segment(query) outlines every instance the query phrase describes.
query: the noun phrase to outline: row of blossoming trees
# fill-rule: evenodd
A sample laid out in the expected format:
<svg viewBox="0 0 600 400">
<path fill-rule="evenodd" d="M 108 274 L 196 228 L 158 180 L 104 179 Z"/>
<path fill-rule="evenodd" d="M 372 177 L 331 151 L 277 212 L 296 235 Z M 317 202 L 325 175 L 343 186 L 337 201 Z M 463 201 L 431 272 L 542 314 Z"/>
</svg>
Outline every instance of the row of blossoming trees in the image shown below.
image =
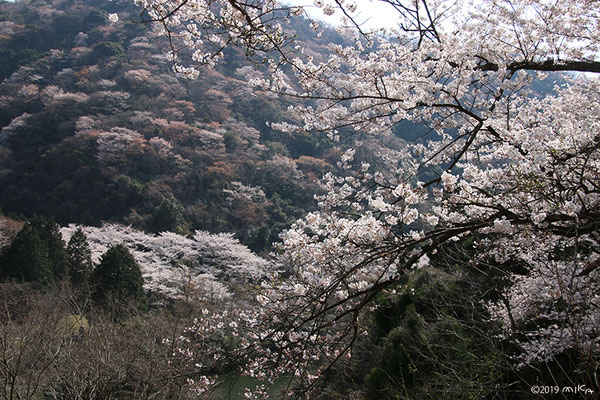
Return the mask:
<svg viewBox="0 0 600 400">
<path fill-rule="evenodd" d="M 362 334 L 368 334 L 366 321 L 379 295 L 401 283 L 412 270 L 428 265 L 439 250 L 455 242 L 468 243 L 469 264 L 477 269 L 490 265 L 503 272 L 508 283 L 485 306 L 490 318 L 503 326 L 502 336 L 510 343 L 515 370 L 570 355 L 572 361 L 565 368 L 573 381 L 598 389 L 598 362 L 600 329 L 599 260 L 600 141 L 599 96 L 600 5 L 594 1 L 503 0 L 470 2 L 384 0 L 398 16 L 398 28 L 386 32 L 368 31 L 356 23 L 354 2 L 315 2 L 326 14 L 337 13 L 343 16 L 340 31 L 347 35 L 348 45 L 331 45 L 328 59 L 317 61 L 297 47 L 286 33 L 286 20 L 305 13 L 301 8 L 284 6 L 269 0 L 238 1 L 199 0 L 187 1 L 136 1 L 146 9 L 144 17 L 155 22 L 156 31 L 169 36 L 175 71 L 194 77 L 202 64 L 215 65 L 228 45 L 244 46 L 250 56 L 264 55 L 272 74 L 268 79 L 251 79 L 250 84 L 304 101 L 288 110 L 303 119 L 299 125 L 273 124 L 283 131 L 326 131 L 333 140 L 352 131 L 375 135 L 387 133 L 406 120 L 425 128 L 424 139 L 382 156 L 383 169 L 355 159 L 356 149 L 347 150 L 340 163 L 347 173 L 341 176 L 326 175 L 322 182 L 327 193 L 320 198 L 319 211 L 310 213 L 282 235 L 281 259 L 289 268 L 289 277 L 275 277 L 264 285 L 257 298 L 261 306 L 237 316 L 230 323 L 239 330 L 240 340 L 236 360 L 244 373 L 263 378 L 294 376 L 288 392 L 300 397 L 316 396 L 333 366 L 350 357 Z M 220 363 L 227 354 L 210 345 L 221 315 L 201 315 L 179 350 L 191 361 L 207 353 Z M 198 393 L 206 393 L 211 383 L 211 363 L 195 361 L 201 378 L 196 381 Z M 563 72 L 560 85 L 542 95 L 533 88 L 551 72 Z M 248 396 L 265 397 L 260 387 Z M 190 51 L 175 52 L 184 44 Z"/>
<path fill-rule="evenodd" d="M 271 265 L 253 253 L 230 234 L 211 234 L 199 231 L 191 238 L 169 232 L 153 235 L 115 224 L 98 227 L 70 226 L 61 228 L 53 221 L 38 216 L 24 222 L 0 215 L 0 397 L 8 399 L 71 398 L 105 399 L 110 398 L 194 398 L 194 392 L 189 390 L 188 378 L 195 377 L 195 367 L 182 362 L 166 338 L 179 337 L 185 326 L 191 325 L 196 311 L 215 308 L 221 310 L 231 297 L 241 304 L 246 294 L 238 288 L 247 282 L 257 282 Z M 217 342 L 224 348 L 235 339 L 229 332 L 222 332 Z"/>
<path fill-rule="evenodd" d="M 127 315 L 128 308 L 143 310 L 147 308 L 146 295 L 142 286 L 143 280 L 139 265 L 126 247 L 118 242 L 103 248 L 101 254 L 95 254 L 96 266 L 92 260 L 92 251 L 85 234 L 80 228 L 70 231 L 68 243 L 64 241 L 59 226 L 53 221 L 38 216 L 28 221 L 20 222 L 6 218 L 0 219 L 0 229 L 4 234 L 6 224 L 21 225 L 17 233 L 12 237 L 8 234 L 9 245 L 0 247 L 0 282 L 27 283 L 40 289 L 64 286 L 68 286 L 88 301 L 93 299 L 99 308 L 107 306 L 114 315 Z"/>
</svg>

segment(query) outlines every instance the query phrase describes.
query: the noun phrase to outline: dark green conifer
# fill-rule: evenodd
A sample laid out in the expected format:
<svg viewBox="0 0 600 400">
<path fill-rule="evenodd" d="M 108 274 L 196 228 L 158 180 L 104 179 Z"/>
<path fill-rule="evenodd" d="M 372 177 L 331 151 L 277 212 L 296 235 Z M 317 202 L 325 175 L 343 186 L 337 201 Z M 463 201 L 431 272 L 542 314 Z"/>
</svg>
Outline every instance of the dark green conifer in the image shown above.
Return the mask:
<svg viewBox="0 0 600 400">
<path fill-rule="evenodd" d="M 78 228 L 70 239 L 67 246 L 68 260 L 68 270 L 71 281 L 75 286 L 87 286 L 93 269 L 93 265 L 91 257 L 91 251 L 88 243 L 87 238 L 82 230 Z"/>
<path fill-rule="evenodd" d="M 143 280 L 139 266 L 127 248 L 122 245 L 117 245 L 110 248 L 101 258 L 100 264 L 96 267 L 92 275 L 92 279 L 95 285 L 94 296 L 99 303 L 105 305 L 114 305 L 116 302 L 120 304 L 122 311 L 126 310 L 128 306 L 132 304 L 136 306 L 138 310 L 145 310 L 147 306 L 147 301 L 145 293 L 143 289 Z"/>
<path fill-rule="evenodd" d="M 68 256 L 64 241 L 58 225 L 54 220 L 48 220 L 42 217 L 36 217 L 31 220 L 32 228 L 37 231 L 40 239 L 45 243 L 48 253 L 48 260 L 55 279 L 57 281 L 65 280 L 68 276 Z"/>
<path fill-rule="evenodd" d="M 0 268 L 0 275 L 5 279 L 16 279 L 17 281 L 32 282 L 38 282 L 44 284 L 50 284 L 54 282 L 54 275 L 49 260 L 48 249 L 45 243 L 40 237 L 37 230 L 30 225 L 26 225 L 17 235 L 3 256 Z"/>
</svg>

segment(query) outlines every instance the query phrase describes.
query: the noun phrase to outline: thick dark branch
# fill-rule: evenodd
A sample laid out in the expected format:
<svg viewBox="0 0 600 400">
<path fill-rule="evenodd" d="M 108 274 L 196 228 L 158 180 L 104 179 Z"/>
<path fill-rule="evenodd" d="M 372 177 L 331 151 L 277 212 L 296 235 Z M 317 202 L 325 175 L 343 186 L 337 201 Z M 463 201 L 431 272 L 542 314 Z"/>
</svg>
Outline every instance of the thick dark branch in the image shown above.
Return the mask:
<svg viewBox="0 0 600 400">
<path fill-rule="evenodd" d="M 231 6 L 241 13 L 244 17 L 249 26 L 254 30 L 256 30 L 255 25 L 253 20 L 244 7 L 234 0 L 228 0 L 228 1 L 231 5 Z"/>
</svg>

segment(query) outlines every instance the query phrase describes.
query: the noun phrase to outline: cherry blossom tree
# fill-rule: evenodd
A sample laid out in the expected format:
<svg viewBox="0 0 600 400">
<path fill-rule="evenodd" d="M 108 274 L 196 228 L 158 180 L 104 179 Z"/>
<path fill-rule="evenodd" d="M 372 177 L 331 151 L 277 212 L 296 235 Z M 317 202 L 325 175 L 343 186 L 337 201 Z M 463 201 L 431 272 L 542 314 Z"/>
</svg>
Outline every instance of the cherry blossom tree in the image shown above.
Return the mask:
<svg viewBox="0 0 600 400">
<path fill-rule="evenodd" d="M 23 113 L 22 115 L 11 120 L 10 124 L 0 130 L 0 143 L 4 143 L 12 136 L 16 135 L 22 129 L 27 127 L 29 123 L 29 119 L 31 115 L 27 113 Z"/>
<path fill-rule="evenodd" d="M 351 355 L 354 342 L 365 332 L 362 321 L 379 292 L 394 285 L 405 273 L 428 264 L 429 258 L 443 243 L 478 234 L 474 264 L 493 261 L 497 266 L 518 265 L 524 272 L 508 275 L 512 282 L 499 303 L 488 305 L 493 317 L 504 323 L 508 336 L 519 334 L 517 359 L 523 364 L 548 360 L 568 350 L 577 352 L 586 382 L 594 385 L 599 349 L 600 312 L 598 295 L 600 247 L 598 229 L 600 153 L 599 95 L 600 5 L 597 1 L 500 0 L 470 1 L 419 0 L 385 0 L 398 14 L 398 27 L 385 32 L 364 29 L 353 19 L 355 3 L 315 1 L 327 16 L 336 12 L 344 17 L 339 31 L 346 35 L 347 45 L 330 44 L 331 54 L 320 62 L 296 49 L 285 34 L 285 19 L 304 13 L 302 9 L 283 7 L 272 1 L 145 1 L 136 2 L 144 6 L 157 28 L 171 39 L 171 55 L 176 71 L 194 78 L 199 64 L 214 65 L 227 45 L 243 45 L 251 56 L 266 54 L 272 75 L 249 80 L 251 85 L 300 100 L 287 110 L 303 122 L 295 124 L 275 120 L 272 126 L 284 131 L 326 131 L 334 141 L 346 133 L 388 135 L 407 120 L 424 131 L 423 138 L 381 155 L 380 169 L 354 160 L 356 148 L 346 150 L 339 166 L 348 172 L 344 176 L 325 175 L 322 184 L 328 193 L 320 197 L 320 210 L 307 215 L 281 236 L 281 259 L 288 267 L 290 276 L 265 283 L 258 299 L 269 321 L 247 346 L 255 354 L 245 372 L 254 376 L 271 377 L 275 374 L 294 374 L 301 396 L 317 389 L 319 380 L 332 365 Z M 181 45 L 192 52 L 192 64 L 180 63 L 176 49 Z M 549 75 L 560 80 L 552 90 L 540 91 L 538 87 Z"/>
<path fill-rule="evenodd" d="M 181 295 L 181 287 L 186 283 L 198 284 L 200 288 L 197 298 L 220 301 L 232 296 L 227 284 L 257 281 L 272 268 L 268 262 L 253 253 L 230 234 L 212 234 L 198 230 L 192 238 L 170 232 L 163 232 L 158 235 L 148 234 L 122 225 L 108 224 L 98 228 L 70 225 L 61 229 L 65 237 L 70 239 L 80 230 L 86 235 L 90 247 L 92 260 L 97 263 L 102 255 L 111 247 L 122 244 L 129 250 L 140 267 L 147 289 L 175 297 Z"/>
<path fill-rule="evenodd" d="M 280 23 L 281 19 L 291 15 L 301 15 L 304 11 L 298 7 L 283 6 L 272 0 L 265 1 L 260 0 L 245 2 L 217 0 L 199 1 L 167 1 L 141 0 L 134 2 L 145 10 L 144 19 L 148 22 L 155 22 L 154 27 L 156 33 L 166 35 L 171 47 L 169 58 L 175 62 L 180 56 L 180 50 L 184 45 L 193 50 L 189 57 L 196 63 L 214 65 L 222 58 L 224 49 L 229 46 L 242 46 L 250 56 L 261 52 L 280 49 L 292 40 L 286 36 Z M 175 70 L 187 77 L 198 78 L 198 70 L 176 61 Z"/>
</svg>

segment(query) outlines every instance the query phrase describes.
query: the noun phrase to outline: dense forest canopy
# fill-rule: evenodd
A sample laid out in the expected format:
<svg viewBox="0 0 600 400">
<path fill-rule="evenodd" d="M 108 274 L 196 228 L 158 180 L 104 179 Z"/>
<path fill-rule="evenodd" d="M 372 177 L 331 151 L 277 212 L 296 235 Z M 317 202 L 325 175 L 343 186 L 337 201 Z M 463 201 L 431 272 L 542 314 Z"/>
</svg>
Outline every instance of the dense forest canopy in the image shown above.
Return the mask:
<svg viewBox="0 0 600 400">
<path fill-rule="evenodd" d="M 292 101 L 246 86 L 247 79 L 264 76 L 265 68 L 255 68 L 240 49 L 229 49 L 221 67 L 205 70 L 200 78 L 191 82 L 172 72 L 170 62 L 162 55 L 169 43 L 152 36 L 134 6 L 128 2 L 58 1 L 3 3 L 0 24 L 0 106 L 0 184 L 3 188 L 0 207 L 5 213 L 47 216 L 62 224 L 79 223 L 98 226 L 104 221 L 123 223 L 154 233 L 165 231 L 190 234 L 199 229 L 214 232 L 234 232 L 240 240 L 256 251 L 266 252 L 282 230 L 315 206 L 313 195 L 319 190 L 314 181 L 335 168 L 340 151 L 322 135 L 275 133 L 266 123 L 270 121 L 294 120 L 283 112 Z M 309 45 L 315 53 L 323 52 L 324 38 Z M 307 22 L 300 21 L 293 27 L 299 34 L 310 29 Z M 108 14 L 120 12 L 121 22 L 111 24 Z M 336 41 L 335 32 L 327 34 Z"/>
<path fill-rule="evenodd" d="M 599 392 L 600 330 L 600 86 L 600 3 L 592 0 L 485 0 L 479 1 L 385 0 L 398 15 L 397 29 L 373 30 L 357 23 L 354 1 L 314 1 L 323 14 L 341 16 L 335 32 L 306 17 L 304 8 L 268 0 L 145 0 L 89 3 L 63 0 L 51 3 L 23 2 L 2 5 L 0 32 L 6 64 L 2 67 L 0 153 L 1 208 L 12 213 L 43 213 L 60 221 L 93 224 L 108 220 L 133 226 L 147 233 L 119 225 L 81 229 L 96 239 L 96 263 L 123 266 L 137 282 L 127 296 L 135 302 L 123 315 L 115 302 L 104 301 L 99 288 L 88 288 L 90 299 L 116 322 L 146 309 L 134 256 L 145 264 L 205 272 L 219 279 L 194 283 L 214 288 L 213 295 L 183 296 L 179 307 L 195 317 L 181 331 L 162 337 L 169 354 L 158 367 L 167 386 L 144 386 L 164 398 L 214 398 L 233 375 L 252 377 L 244 398 L 376 399 L 477 398 L 517 399 L 574 393 L 589 399 Z M 52 259 L 51 248 L 60 249 L 60 234 L 52 223 L 26 223 L 5 219 L 4 277 L 48 286 L 71 280 L 68 265 Z M 197 230 L 230 231 L 253 250 L 274 249 L 270 262 L 260 259 L 226 234 L 215 236 Z M 137 393 L 145 380 L 135 373 L 128 393 Z M 37 265 L 27 277 L 18 271 L 20 265 Z"/>
</svg>

